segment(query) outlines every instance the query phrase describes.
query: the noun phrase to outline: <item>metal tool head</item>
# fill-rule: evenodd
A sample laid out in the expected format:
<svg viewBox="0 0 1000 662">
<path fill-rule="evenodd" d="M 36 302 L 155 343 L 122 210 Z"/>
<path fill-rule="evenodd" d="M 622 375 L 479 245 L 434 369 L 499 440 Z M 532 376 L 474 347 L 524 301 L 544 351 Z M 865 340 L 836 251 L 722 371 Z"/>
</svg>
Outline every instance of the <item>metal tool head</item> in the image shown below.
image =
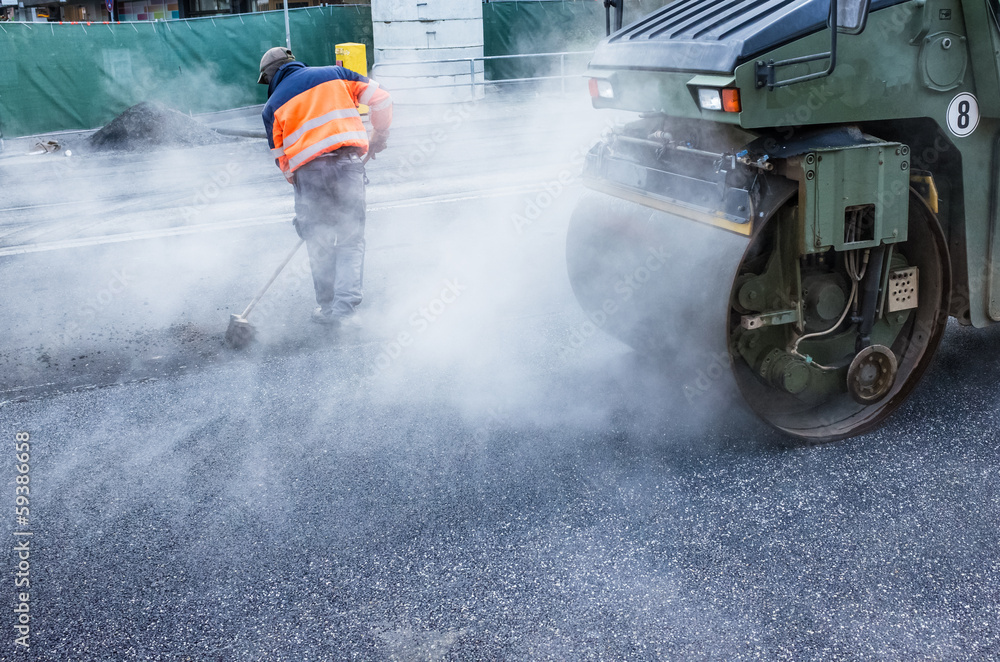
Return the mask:
<svg viewBox="0 0 1000 662">
<path fill-rule="evenodd" d="M 256 330 L 244 316 L 236 314 L 231 314 L 229 326 L 226 332 L 225 337 L 226 344 L 235 349 L 243 349 L 251 344 L 256 335 Z"/>
</svg>

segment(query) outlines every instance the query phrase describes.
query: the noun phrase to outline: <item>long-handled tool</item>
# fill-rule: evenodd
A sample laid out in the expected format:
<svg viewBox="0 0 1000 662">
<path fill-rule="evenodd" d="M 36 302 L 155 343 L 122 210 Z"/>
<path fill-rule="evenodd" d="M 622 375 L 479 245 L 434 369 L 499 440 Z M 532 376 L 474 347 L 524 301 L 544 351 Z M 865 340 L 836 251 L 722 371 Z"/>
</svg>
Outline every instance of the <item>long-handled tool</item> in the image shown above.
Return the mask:
<svg viewBox="0 0 1000 662">
<path fill-rule="evenodd" d="M 253 309 L 300 248 L 305 240 L 301 238 L 283 261 L 269 280 L 252 300 L 242 314 L 231 314 L 229 326 L 225 335 L 226 344 L 236 349 L 243 349 L 251 343 L 257 332 L 247 319 Z"/>
<path fill-rule="evenodd" d="M 269 280 L 240 315 L 231 314 L 229 326 L 225 335 L 225 339 L 228 345 L 236 349 L 243 349 L 251 343 L 257 332 L 247 319 L 250 313 L 305 241 L 303 238 L 299 241 L 277 269 Z M 374 152 L 369 151 L 362 160 L 362 166 L 374 157 Z"/>
</svg>

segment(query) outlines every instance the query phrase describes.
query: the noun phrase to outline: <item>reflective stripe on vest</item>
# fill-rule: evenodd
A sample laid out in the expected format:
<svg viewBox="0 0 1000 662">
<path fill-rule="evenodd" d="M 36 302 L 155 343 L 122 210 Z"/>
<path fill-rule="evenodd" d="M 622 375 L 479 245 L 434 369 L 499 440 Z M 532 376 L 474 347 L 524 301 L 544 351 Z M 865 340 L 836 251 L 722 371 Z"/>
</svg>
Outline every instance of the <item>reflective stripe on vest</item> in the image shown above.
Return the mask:
<svg viewBox="0 0 1000 662">
<path fill-rule="evenodd" d="M 333 135 L 312 145 L 289 159 L 288 162 L 289 168 L 293 169 L 304 162 L 328 148 L 334 145 L 352 140 L 366 141 L 368 137 L 366 131 L 353 131 Z"/>
<path fill-rule="evenodd" d="M 296 143 L 306 131 L 316 128 L 335 120 L 352 117 L 358 114 L 356 109 L 338 109 L 303 123 L 298 129 L 282 139 L 282 148 L 287 149 Z"/>
<path fill-rule="evenodd" d="M 365 92 L 358 98 L 358 103 L 361 105 L 369 105 L 371 98 L 379 88 L 378 83 L 374 81 L 370 81 Z"/>
<path fill-rule="evenodd" d="M 371 105 L 370 108 L 373 111 L 378 111 L 392 105 L 392 101 L 391 98 L 388 98 L 377 104 Z"/>
</svg>

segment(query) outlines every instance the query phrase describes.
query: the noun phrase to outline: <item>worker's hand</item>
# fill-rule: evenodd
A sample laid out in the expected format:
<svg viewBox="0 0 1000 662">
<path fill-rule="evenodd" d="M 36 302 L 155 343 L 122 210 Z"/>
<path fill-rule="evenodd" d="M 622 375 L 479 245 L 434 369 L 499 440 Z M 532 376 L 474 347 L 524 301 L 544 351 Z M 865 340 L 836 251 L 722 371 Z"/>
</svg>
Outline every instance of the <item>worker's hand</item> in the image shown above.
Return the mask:
<svg viewBox="0 0 1000 662">
<path fill-rule="evenodd" d="M 285 172 L 287 173 L 283 173 L 285 177 L 288 182 L 289 183 L 293 185 L 295 184 L 295 174 L 292 172 Z"/>
<path fill-rule="evenodd" d="M 386 148 L 389 135 L 389 131 L 374 131 L 369 140 L 369 151 L 376 154 L 382 151 Z"/>
</svg>

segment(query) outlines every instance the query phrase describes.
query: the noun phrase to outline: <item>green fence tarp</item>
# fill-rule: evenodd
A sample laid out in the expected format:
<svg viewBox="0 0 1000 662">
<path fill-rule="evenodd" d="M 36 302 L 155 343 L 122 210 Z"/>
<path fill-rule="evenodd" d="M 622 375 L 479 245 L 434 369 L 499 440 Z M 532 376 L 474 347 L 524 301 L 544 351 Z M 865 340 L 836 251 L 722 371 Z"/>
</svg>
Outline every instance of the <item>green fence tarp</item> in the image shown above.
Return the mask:
<svg viewBox="0 0 1000 662">
<path fill-rule="evenodd" d="M 515 1 L 488 2 L 483 4 L 484 55 L 489 56 L 535 53 L 549 53 L 583 51 L 592 51 L 605 35 L 605 11 L 602 3 L 596 0 L 544 1 L 530 0 L 521 2 Z M 485 65 L 486 79 L 491 80 L 522 78 L 541 75 L 559 75 L 560 59 L 547 57 L 486 61 Z M 565 64 L 577 70 L 590 59 L 585 56 L 569 59 Z"/>
<path fill-rule="evenodd" d="M 265 12 L 196 19 L 115 24 L 0 23 L 0 135 L 12 137 L 69 129 L 100 128 L 128 107 L 142 101 L 158 101 L 183 112 L 207 112 L 263 103 L 267 89 L 255 84 L 260 56 L 268 48 L 285 43 L 283 12 Z M 484 55 L 489 56 L 534 53 L 592 51 L 605 34 L 605 9 L 601 0 L 507 0 L 483 4 Z M 290 10 L 292 47 L 298 59 L 312 65 L 334 64 L 336 43 L 357 42 L 366 44 L 370 69 L 374 54 L 370 5 L 337 5 Z M 496 80 L 560 74 L 560 58 L 540 57 L 486 62 L 486 79 Z M 626 22 L 633 21 L 669 0 L 637 0 L 626 7 Z M 589 57 L 585 55 L 564 58 L 566 74 L 581 72 Z"/>
<path fill-rule="evenodd" d="M 0 23 L 0 131 L 6 138 L 60 130 L 98 128 L 138 101 L 159 101 L 182 112 L 207 112 L 263 103 L 266 99 L 266 87 L 255 83 L 261 54 L 270 47 L 286 43 L 283 12 L 263 12 L 201 19 L 113 24 Z M 340 5 L 290 10 L 292 46 L 298 60 L 315 65 L 335 64 L 335 44 L 347 42 L 366 43 L 370 67 L 373 50 L 370 6 Z"/>
</svg>

